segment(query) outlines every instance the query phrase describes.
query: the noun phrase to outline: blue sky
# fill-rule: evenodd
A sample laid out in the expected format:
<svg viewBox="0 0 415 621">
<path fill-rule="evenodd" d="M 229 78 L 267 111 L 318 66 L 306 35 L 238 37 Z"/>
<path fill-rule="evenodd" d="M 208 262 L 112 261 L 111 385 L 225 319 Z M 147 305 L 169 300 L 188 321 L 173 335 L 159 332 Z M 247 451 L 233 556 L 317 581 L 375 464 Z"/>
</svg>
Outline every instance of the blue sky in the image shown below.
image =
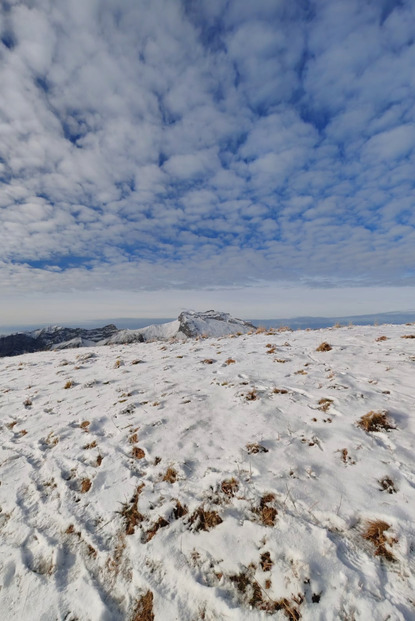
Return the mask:
<svg viewBox="0 0 415 621">
<path fill-rule="evenodd" d="M 10 0 L 0 5 L 0 203 L 1 212 L 0 285 L 2 324 L 21 322 L 118 316 L 173 316 L 186 307 L 219 307 L 245 316 L 270 317 L 306 314 L 351 314 L 415 308 L 415 2 L 403 0 L 198 0 Z"/>
</svg>

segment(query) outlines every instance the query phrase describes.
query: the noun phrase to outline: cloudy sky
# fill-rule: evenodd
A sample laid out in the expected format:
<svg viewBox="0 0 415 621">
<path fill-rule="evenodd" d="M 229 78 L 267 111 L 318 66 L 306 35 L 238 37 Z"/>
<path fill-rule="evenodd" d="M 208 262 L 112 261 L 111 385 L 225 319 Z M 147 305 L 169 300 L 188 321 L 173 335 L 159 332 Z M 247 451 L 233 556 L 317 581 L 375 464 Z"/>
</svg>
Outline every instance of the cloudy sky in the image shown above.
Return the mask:
<svg viewBox="0 0 415 621">
<path fill-rule="evenodd" d="M 2 0 L 0 7 L 0 323 L 119 316 L 174 316 L 184 307 L 215 307 L 253 317 L 370 312 L 415 308 L 415 2 L 409 0 L 125 0 Z"/>
</svg>

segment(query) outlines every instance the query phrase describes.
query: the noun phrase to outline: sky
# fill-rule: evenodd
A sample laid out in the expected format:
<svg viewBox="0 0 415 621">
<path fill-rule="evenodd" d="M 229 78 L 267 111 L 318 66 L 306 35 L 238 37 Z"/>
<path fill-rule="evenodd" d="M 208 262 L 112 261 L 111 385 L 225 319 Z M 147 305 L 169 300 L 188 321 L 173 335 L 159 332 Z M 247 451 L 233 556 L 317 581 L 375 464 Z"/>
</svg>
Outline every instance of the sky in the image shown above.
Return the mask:
<svg viewBox="0 0 415 621">
<path fill-rule="evenodd" d="M 0 14 L 0 324 L 66 321 L 119 316 L 174 317 L 185 308 L 215 308 L 247 317 L 353 314 L 415 309 L 415 3 L 411 0 L 65 0 L 2 0 Z"/>
</svg>

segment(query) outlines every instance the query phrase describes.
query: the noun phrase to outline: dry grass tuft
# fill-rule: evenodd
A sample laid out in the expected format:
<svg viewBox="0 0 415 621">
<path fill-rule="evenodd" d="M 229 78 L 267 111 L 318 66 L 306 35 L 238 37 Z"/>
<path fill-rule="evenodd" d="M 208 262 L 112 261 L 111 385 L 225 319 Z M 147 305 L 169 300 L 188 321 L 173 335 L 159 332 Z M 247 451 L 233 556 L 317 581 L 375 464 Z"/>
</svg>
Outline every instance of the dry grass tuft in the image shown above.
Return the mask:
<svg viewBox="0 0 415 621">
<path fill-rule="evenodd" d="M 396 428 L 388 417 L 387 412 L 380 412 L 370 411 L 370 412 L 362 416 L 357 423 L 358 426 L 367 432 L 374 432 L 387 431 Z"/>
<path fill-rule="evenodd" d="M 189 519 L 189 523 L 194 526 L 194 531 L 208 531 L 215 527 L 223 522 L 223 521 L 219 515 L 216 511 L 209 511 L 205 510 L 203 505 L 195 510 Z"/>
<path fill-rule="evenodd" d="M 229 357 L 229 358 L 224 362 L 228 365 L 232 364 L 236 362 L 235 360 Z"/>
<path fill-rule="evenodd" d="M 138 486 L 130 502 L 131 503 L 125 503 L 122 508 L 118 513 L 123 517 L 125 525 L 125 531 L 126 535 L 130 535 L 134 534 L 136 526 L 144 520 L 144 516 L 138 511 L 138 500 L 141 492 L 144 487 L 144 482 Z"/>
<path fill-rule="evenodd" d="M 164 517 L 159 517 L 159 518 L 155 523 L 145 534 L 145 541 L 148 542 L 155 536 L 159 529 L 163 528 L 169 525 L 168 521 L 163 518 Z"/>
<path fill-rule="evenodd" d="M 74 384 L 73 380 L 69 380 L 65 383 L 64 388 L 65 389 L 69 389 L 73 387 L 74 385 Z"/>
<path fill-rule="evenodd" d="M 333 400 L 329 398 L 321 398 L 318 403 L 319 403 L 319 407 L 318 408 L 320 411 L 327 412 L 333 402 Z"/>
<path fill-rule="evenodd" d="M 254 389 L 246 393 L 245 397 L 247 401 L 253 401 L 258 399 L 257 391 Z"/>
<path fill-rule="evenodd" d="M 81 493 L 85 493 L 89 491 L 92 485 L 91 480 L 88 478 L 84 478 L 81 482 L 80 491 Z"/>
<path fill-rule="evenodd" d="M 259 507 L 254 509 L 254 513 L 259 516 L 260 520 L 264 526 L 274 526 L 276 518 L 278 511 L 273 507 L 267 506 L 276 499 L 274 493 L 268 493 L 261 498 Z"/>
<path fill-rule="evenodd" d="M 139 364 L 144 363 L 144 361 L 140 359 L 136 359 L 132 361 L 131 360 L 131 365 L 135 365 Z"/>
<path fill-rule="evenodd" d="M 273 391 L 274 394 L 287 394 L 288 392 L 288 390 L 284 389 L 274 388 Z"/>
<path fill-rule="evenodd" d="M 172 515 L 173 519 L 179 519 L 183 517 L 188 514 L 188 509 L 187 505 L 182 505 L 178 499 L 174 508 L 172 512 Z"/>
<path fill-rule="evenodd" d="M 135 445 L 132 449 L 132 457 L 136 459 L 141 459 L 145 457 L 145 453 L 144 450 L 136 446 Z"/>
<path fill-rule="evenodd" d="M 267 448 L 263 446 L 258 443 L 251 443 L 246 445 L 246 447 L 248 454 L 266 453 L 270 451 Z"/>
<path fill-rule="evenodd" d="M 83 449 L 89 449 L 96 448 L 97 446 L 97 442 L 95 441 L 92 442 L 87 444 L 83 446 Z"/>
<path fill-rule="evenodd" d="M 269 614 L 272 614 L 278 611 L 282 611 L 287 618 L 291 621 L 296 621 L 300 619 L 301 615 L 297 606 L 304 601 L 304 597 L 300 594 L 291 601 L 286 598 L 282 598 L 276 601 L 271 599 L 267 593 L 253 577 L 247 569 L 239 574 L 229 576 L 230 581 L 234 584 L 237 590 L 247 604 L 252 608 L 263 611 Z M 269 588 L 272 584 L 268 580 L 265 588 Z"/>
<path fill-rule="evenodd" d="M 378 481 L 381 487 L 381 491 L 385 491 L 389 493 L 390 494 L 397 493 L 397 490 L 393 481 L 390 477 L 385 476 L 385 477 Z"/>
<path fill-rule="evenodd" d="M 233 477 L 230 479 L 224 480 L 221 484 L 220 488 L 223 493 L 229 498 L 234 496 L 238 490 L 239 488 L 239 482 Z"/>
<path fill-rule="evenodd" d="M 138 436 L 137 432 L 134 432 L 129 438 L 129 442 L 130 444 L 134 444 L 138 442 Z"/>
<path fill-rule="evenodd" d="M 387 339 L 389 338 L 384 335 L 383 335 L 376 338 L 376 342 L 379 342 L 389 340 Z"/>
<path fill-rule="evenodd" d="M 415 334 L 410 334 L 406 335 L 402 335 L 401 338 L 406 339 L 415 339 Z"/>
<path fill-rule="evenodd" d="M 391 546 L 398 541 L 396 538 L 386 536 L 385 532 L 390 529 L 390 525 L 382 520 L 374 520 L 367 523 L 366 529 L 363 534 L 363 538 L 371 542 L 375 547 L 375 556 L 380 556 L 391 562 L 396 561 L 396 559 L 392 553 L 385 546 Z"/>
<path fill-rule="evenodd" d="M 169 466 L 166 471 L 162 479 L 162 480 L 167 482 L 171 484 L 175 483 L 177 479 L 177 472 L 173 467 Z"/>
<path fill-rule="evenodd" d="M 29 398 L 27 398 L 23 403 L 24 407 L 29 408 L 27 407 L 31 407 L 33 403 L 31 399 Z"/>
<path fill-rule="evenodd" d="M 255 334 L 262 334 L 266 332 L 267 332 L 267 330 L 264 326 L 260 326 L 255 330 Z"/>
<path fill-rule="evenodd" d="M 119 368 L 124 365 L 124 361 L 118 358 L 118 360 L 117 358 L 114 364 L 114 368 Z"/>
<path fill-rule="evenodd" d="M 202 363 L 206 364 L 210 364 L 209 365 L 214 363 L 216 361 L 213 359 L 207 358 L 203 360 Z"/>
<path fill-rule="evenodd" d="M 326 352 L 332 350 L 332 348 L 330 344 L 326 342 L 322 342 L 316 349 L 317 352 Z"/>
<path fill-rule="evenodd" d="M 82 428 L 85 432 L 89 432 L 89 429 L 90 421 L 86 420 L 79 424 L 81 430 Z"/>
<path fill-rule="evenodd" d="M 260 559 L 260 563 L 261 567 L 264 572 L 267 572 L 271 570 L 273 566 L 273 562 L 271 558 L 270 552 L 265 552 L 261 555 Z"/>
<path fill-rule="evenodd" d="M 274 354 L 276 351 L 276 346 L 272 346 L 269 348 L 268 349 L 266 353 L 269 354 Z"/>
<path fill-rule="evenodd" d="M 96 464 L 97 467 L 101 466 L 103 460 L 103 456 L 102 455 L 98 455 L 97 457 Z"/>
<path fill-rule="evenodd" d="M 153 602 L 153 594 L 149 589 L 145 594 L 138 599 L 136 603 L 131 621 L 154 621 Z"/>
</svg>

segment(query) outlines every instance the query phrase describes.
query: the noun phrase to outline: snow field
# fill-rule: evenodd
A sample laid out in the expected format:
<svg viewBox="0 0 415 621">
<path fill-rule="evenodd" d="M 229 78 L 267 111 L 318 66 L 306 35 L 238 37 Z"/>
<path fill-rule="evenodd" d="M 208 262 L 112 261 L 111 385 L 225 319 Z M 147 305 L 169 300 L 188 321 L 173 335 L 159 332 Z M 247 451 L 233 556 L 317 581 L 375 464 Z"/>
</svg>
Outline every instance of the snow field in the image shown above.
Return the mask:
<svg viewBox="0 0 415 621">
<path fill-rule="evenodd" d="M 415 619 L 415 539 L 414 396 L 415 340 L 400 338 L 415 331 L 413 326 L 378 326 L 287 332 L 269 331 L 244 336 L 126 345 L 40 353 L 0 359 L 1 386 L 0 391 L 0 616 L 5 619 L 90 620 L 172 621 L 262 619 L 411 619 Z M 357 422 L 369 412 L 385 412 L 393 429 L 367 432 Z M 331 344 L 331 351 L 315 351 L 323 341 Z"/>
</svg>

